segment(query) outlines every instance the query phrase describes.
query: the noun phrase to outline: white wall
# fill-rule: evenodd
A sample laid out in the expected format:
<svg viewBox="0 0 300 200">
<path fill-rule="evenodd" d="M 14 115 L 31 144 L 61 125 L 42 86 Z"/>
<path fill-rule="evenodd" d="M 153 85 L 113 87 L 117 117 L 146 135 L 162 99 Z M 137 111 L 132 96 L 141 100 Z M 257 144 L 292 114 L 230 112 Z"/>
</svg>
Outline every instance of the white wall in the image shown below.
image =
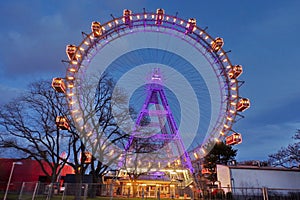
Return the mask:
<svg viewBox="0 0 300 200">
<path fill-rule="evenodd" d="M 264 187 L 271 188 L 296 189 L 300 189 L 300 170 L 289 170 L 277 168 L 263 167 L 255 167 L 249 166 L 249 169 L 245 166 L 227 166 L 217 165 L 218 180 L 221 182 L 221 187 L 227 187 L 228 184 L 232 187 L 251 187 L 260 188 Z"/>
</svg>

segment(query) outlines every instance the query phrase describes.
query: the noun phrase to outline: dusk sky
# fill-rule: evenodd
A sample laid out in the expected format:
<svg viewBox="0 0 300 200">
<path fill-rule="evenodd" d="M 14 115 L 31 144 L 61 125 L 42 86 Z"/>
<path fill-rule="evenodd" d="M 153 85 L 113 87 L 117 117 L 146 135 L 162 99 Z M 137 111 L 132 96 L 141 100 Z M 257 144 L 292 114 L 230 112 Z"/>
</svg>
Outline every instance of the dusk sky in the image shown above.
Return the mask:
<svg viewBox="0 0 300 200">
<path fill-rule="evenodd" d="M 123 9 L 127 8 L 135 13 L 142 12 L 144 7 L 147 11 L 154 11 L 158 8 L 162 8 L 170 15 L 175 15 L 178 11 L 178 16 L 184 19 L 197 18 L 197 25 L 203 28 L 207 26 L 207 32 L 214 37 L 222 37 L 225 43 L 223 48 L 232 52 L 228 54 L 233 64 L 242 64 L 245 73 L 239 78 L 246 82 L 240 89 L 240 95 L 251 99 L 251 108 L 243 113 L 246 117 L 234 125 L 235 130 L 241 133 L 243 137 L 243 143 L 235 147 L 238 151 L 237 160 L 266 160 L 268 155 L 293 142 L 291 138 L 300 127 L 300 68 L 299 64 L 300 44 L 299 36 L 300 30 L 300 1 L 296 0 L 283 1 L 279 0 L 226 1 L 176 0 L 88 0 L 84 1 L 74 0 L 46 0 L 1 0 L 0 5 L 0 47 L 0 104 L 7 103 L 14 97 L 25 90 L 29 83 L 42 79 L 51 79 L 58 76 L 64 76 L 66 67 L 60 60 L 67 59 L 65 48 L 68 43 L 79 44 L 82 40 L 81 31 L 90 33 L 90 25 L 92 21 L 105 22 L 111 20 L 111 14 L 116 17 L 122 16 Z"/>
</svg>

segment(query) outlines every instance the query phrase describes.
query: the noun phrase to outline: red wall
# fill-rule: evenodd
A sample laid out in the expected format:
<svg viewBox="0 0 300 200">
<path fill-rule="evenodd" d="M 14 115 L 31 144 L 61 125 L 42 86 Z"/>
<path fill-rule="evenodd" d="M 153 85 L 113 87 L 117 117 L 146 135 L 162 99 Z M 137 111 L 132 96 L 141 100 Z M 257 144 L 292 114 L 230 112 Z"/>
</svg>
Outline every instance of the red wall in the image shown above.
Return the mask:
<svg viewBox="0 0 300 200">
<path fill-rule="evenodd" d="M 14 161 L 15 162 L 22 162 L 22 165 L 19 165 L 15 164 L 11 182 L 36 182 L 38 181 L 40 176 L 45 176 L 45 175 L 41 168 L 39 164 L 36 160 L 21 160 L 21 161 L 14 159 L 10 159 L 0 158 L 0 182 L 2 182 L 7 183 L 8 181 L 11 170 Z M 65 166 L 61 172 L 61 176 L 65 176 L 67 174 L 73 174 L 73 168 L 69 166 Z M 47 163 L 45 162 L 44 161 L 44 165 L 47 171 L 47 172 L 51 174 L 51 170 Z"/>
</svg>

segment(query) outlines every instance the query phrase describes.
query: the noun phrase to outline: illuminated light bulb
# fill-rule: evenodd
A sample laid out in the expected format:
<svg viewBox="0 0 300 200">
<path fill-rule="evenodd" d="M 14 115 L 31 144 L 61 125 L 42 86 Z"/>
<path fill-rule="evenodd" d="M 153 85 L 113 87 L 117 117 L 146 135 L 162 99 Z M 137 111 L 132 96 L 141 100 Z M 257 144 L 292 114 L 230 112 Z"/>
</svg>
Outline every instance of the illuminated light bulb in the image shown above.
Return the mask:
<svg viewBox="0 0 300 200">
<path fill-rule="evenodd" d="M 89 45 L 89 42 L 87 41 L 85 41 L 84 44 Z"/>
<path fill-rule="evenodd" d="M 82 56 L 80 54 L 76 54 L 76 57 L 79 58 Z"/>
<path fill-rule="evenodd" d="M 92 133 L 91 130 L 87 135 L 89 138 L 92 134 Z"/>
<path fill-rule="evenodd" d="M 145 13 L 144 18 L 147 18 L 147 15 Z"/>
<path fill-rule="evenodd" d="M 235 111 L 234 110 L 230 110 L 230 113 L 235 114 Z"/>
<path fill-rule="evenodd" d="M 197 160 L 198 158 L 198 156 L 196 152 L 194 152 L 194 156 Z"/>
<path fill-rule="evenodd" d="M 74 77 L 70 76 L 66 78 L 69 80 L 74 80 Z"/>
<path fill-rule="evenodd" d="M 221 51 L 220 56 L 223 56 L 225 54 L 222 52 Z"/>
<path fill-rule="evenodd" d="M 74 65 L 77 65 L 79 63 L 76 61 L 72 61 L 73 66 Z"/>
<path fill-rule="evenodd" d="M 224 124 L 224 127 L 227 129 L 230 127 L 226 124 Z"/>
<path fill-rule="evenodd" d="M 80 112 L 79 111 L 77 108 L 76 110 L 72 110 L 72 113 Z"/>
<path fill-rule="evenodd" d="M 213 42 L 212 40 L 210 44 L 213 44 Z"/>
<path fill-rule="evenodd" d="M 125 17 L 123 17 L 122 20 L 125 24 Z"/>
<path fill-rule="evenodd" d="M 91 34 L 89 37 L 92 41 L 94 38 Z"/>
<path fill-rule="evenodd" d="M 108 26 L 111 27 L 112 26 L 111 23 L 108 23 Z"/>
<path fill-rule="evenodd" d="M 203 31 L 200 31 L 200 35 L 204 34 L 203 33 Z"/>
<path fill-rule="evenodd" d="M 225 68 L 230 69 L 232 67 L 229 65 Z"/>
<path fill-rule="evenodd" d="M 152 14 L 151 18 L 152 16 L 152 20 L 154 18 L 154 14 Z"/>
<path fill-rule="evenodd" d="M 237 104 L 234 102 L 229 103 L 234 106 Z"/>
<path fill-rule="evenodd" d="M 224 62 L 227 62 L 228 60 L 226 58 L 222 61 Z"/>
<path fill-rule="evenodd" d="M 85 49 L 81 47 L 79 47 L 80 52 L 81 51 L 85 51 Z"/>
<path fill-rule="evenodd" d="M 83 117 L 80 117 L 75 120 L 77 122 L 83 119 L 81 118 Z M 82 128 L 83 128 L 83 127 L 82 126 Z"/>
<path fill-rule="evenodd" d="M 223 137 L 224 133 L 225 132 L 220 131 L 220 135 L 222 135 Z"/>
<path fill-rule="evenodd" d="M 73 88 L 75 86 L 73 84 L 69 84 L 68 87 L 69 88 Z"/>
<path fill-rule="evenodd" d="M 140 17 L 141 16 L 137 15 L 137 18 L 140 19 Z"/>
<path fill-rule="evenodd" d="M 201 150 L 204 154 L 205 152 L 205 151 L 202 147 Z"/>
<path fill-rule="evenodd" d="M 102 26 L 102 30 L 105 31 L 106 30 L 104 26 Z"/>
<path fill-rule="evenodd" d="M 234 120 L 232 118 L 228 117 L 226 118 L 230 121 Z"/>
<path fill-rule="evenodd" d="M 205 39 L 206 40 L 210 37 L 208 36 L 206 36 Z"/>
<path fill-rule="evenodd" d="M 166 18 L 167 22 L 169 20 L 169 16 L 167 16 Z"/>
<path fill-rule="evenodd" d="M 118 20 L 115 20 L 115 23 L 118 24 L 119 23 Z"/>
<path fill-rule="evenodd" d="M 236 83 L 236 79 L 231 79 L 231 83 Z"/>
<path fill-rule="evenodd" d="M 73 94 L 75 93 L 69 93 L 68 96 L 70 96 L 70 97 L 75 95 Z"/>
<path fill-rule="evenodd" d="M 74 68 L 69 68 L 69 71 L 72 72 L 76 72 L 76 69 Z"/>
<path fill-rule="evenodd" d="M 238 89 L 236 87 L 232 87 L 231 90 L 236 91 Z"/>
<path fill-rule="evenodd" d="M 76 102 L 73 101 L 70 101 L 69 104 L 72 105 Z"/>
<path fill-rule="evenodd" d="M 176 22 L 177 19 L 175 18 L 174 17 L 173 22 Z"/>
<path fill-rule="evenodd" d="M 216 143 L 217 142 L 219 142 L 221 141 L 217 138 L 215 138 Z"/>
</svg>

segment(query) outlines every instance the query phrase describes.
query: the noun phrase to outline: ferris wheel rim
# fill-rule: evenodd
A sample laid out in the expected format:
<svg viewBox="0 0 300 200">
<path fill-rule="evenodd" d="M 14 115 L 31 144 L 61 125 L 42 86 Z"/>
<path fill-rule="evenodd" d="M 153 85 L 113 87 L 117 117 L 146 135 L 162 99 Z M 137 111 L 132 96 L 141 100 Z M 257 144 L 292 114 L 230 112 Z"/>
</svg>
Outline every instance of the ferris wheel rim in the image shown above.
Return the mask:
<svg viewBox="0 0 300 200">
<path fill-rule="evenodd" d="M 175 31 L 175 27 L 179 28 L 177 31 L 183 34 L 186 29 L 185 25 L 189 22 L 176 16 L 166 15 L 166 13 L 161 25 L 153 24 L 155 20 L 156 13 L 146 12 L 142 13 L 132 14 L 132 17 L 136 19 L 133 22 L 134 27 L 130 27 L 123 23 L 123 17 L 116 18 L 101 25 L 105 31 L 102 37 L 97 39 L 93 38 L 93 33 L 85 34 L 86 36 L 78 47 L 75 55 L 79 52 L 82 57 L 75 62 L 71 61 L 68 67 L 66 77 L 68 84 L 73 84 L 73 78 L 71 81 L 70 77 L 74 77 L 76 72 L 73 72 L 71 69 L 76 69 L 76 71 L 80 68 L 82 61 L 86 58 L 93 47 L 97 43 L 102 40 L 106 40 L 108 44 L 112 41 L 107 39 L 116 32 L 120 32 L 124 30 L 133 30 L 136 28 L 145 26 L 162 27 L 167 29 L 171 29 L 170 24 Z M 223 126 L 221 131 L 219 137 L 223 137 L 230 132 L 236 117 L 237 112 L 235 106 L 237 103 L 239 95 L 239 90 L 238 81 L 233 82 L 232 83 L 228 77 L 227 70 L 228 66 L 232 66 L 232 65 L 228 56 L 223 48 L 216 52 L 212 51 L 210 44 L 214 39 L 203 29 L 196 26 L 196 30 L 191 33 L 185 35 L 195 41 L 199 42 L 203 48 L 208 48 L 209 55 L 215 57 L 219 62 L 221 68 L 219 72 L 220 72 L 220 76 L 225 77 L 226 83 L 228 85 L 227 94 L 226 106 L 226 112 L 220 123 L 219 127 Z M 194 148 L 191 152 L 203 151 L 204 146 L 200 145 L 202 146 Z M 125 36 L 118 33 L 120 37 L 115 37 L 117 38 Z M 166 23 L 168 26 L 165 26 Z M 121 28 L 121 26 L 125 26 Z"/>
</svg>

